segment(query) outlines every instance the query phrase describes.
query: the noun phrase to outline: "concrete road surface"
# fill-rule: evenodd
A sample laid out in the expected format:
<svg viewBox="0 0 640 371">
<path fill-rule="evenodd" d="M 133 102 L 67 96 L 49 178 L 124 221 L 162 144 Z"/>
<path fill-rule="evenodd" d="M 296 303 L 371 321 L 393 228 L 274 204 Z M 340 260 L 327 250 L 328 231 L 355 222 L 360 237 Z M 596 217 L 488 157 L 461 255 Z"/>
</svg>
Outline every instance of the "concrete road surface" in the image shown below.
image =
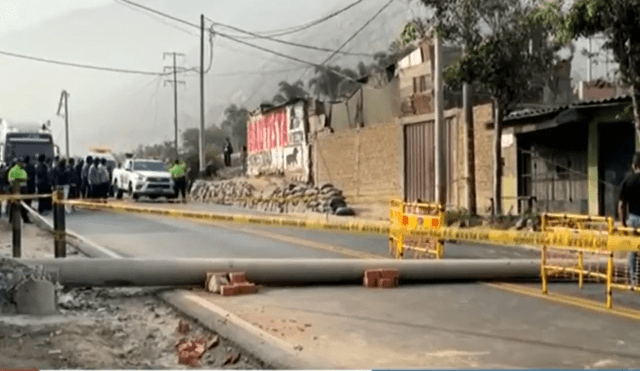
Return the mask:
<svg viewBox="0 0 640 371">
<path fill-rule="evenodd" d="M 355 286 L 301 288 L 266 288 L 256 295 L 226 298 L 202 292 L 190 292 L 205 306 L 212 303 L 276 337 L 314 357 L 323 357 L 340 367 L 361 369 L 402 367 L 455 368 L 640 368 L 640 322 L 508 292 L 487 284 L 407 285 L 388 290 L 368 289 Z M 362 253 L 386 255 L 388 242 L 385 236 L 344 234 L 296 229 L 244 226 L 238 229 L 169 218 L 94 211 L 80 211 L 68 217 L 67 224 L 70 229 L 95 242 L 126 256 L 145 257 L 259 257 L 333 258 L 346 255 L 318 247 L 328 245 Z M 537 252 L 513 248 L 453 245 L 447 246 L 447 255 L 458 258 L 537 257 Z"/>
</svg>

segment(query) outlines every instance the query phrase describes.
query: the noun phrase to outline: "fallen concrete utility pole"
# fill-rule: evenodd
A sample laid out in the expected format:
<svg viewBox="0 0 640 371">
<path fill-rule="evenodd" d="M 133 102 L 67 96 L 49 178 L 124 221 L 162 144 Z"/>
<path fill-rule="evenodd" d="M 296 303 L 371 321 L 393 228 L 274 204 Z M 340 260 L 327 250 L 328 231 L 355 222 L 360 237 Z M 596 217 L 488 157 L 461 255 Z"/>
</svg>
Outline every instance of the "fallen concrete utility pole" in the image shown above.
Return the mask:
<svg viewBox="0 0 640 371">
<path fill-rule="evenodd" d="M 19 259 L 22 263 L 30 265 L 42 265 L 48 271 L 58 274 L 60 283 L 69 286 L 180 286 L 203 285 L 207 272 L 245 272 L 247 280 L 256 284 L 279 285 L 299 285 L 353 283 L 362 282 L 364 271 L 372 269 L 397 269 L 400 282 L 450 281 L 475 281 L 479 280 L 496 281 L 505 281 L 523 279 L 535 279 L 540 277 L 540 260 L 417 260 L 409 261 L 385 259 L 376 260 L 350 259 L 150 259 L 100 259 Z"/>
</svg>

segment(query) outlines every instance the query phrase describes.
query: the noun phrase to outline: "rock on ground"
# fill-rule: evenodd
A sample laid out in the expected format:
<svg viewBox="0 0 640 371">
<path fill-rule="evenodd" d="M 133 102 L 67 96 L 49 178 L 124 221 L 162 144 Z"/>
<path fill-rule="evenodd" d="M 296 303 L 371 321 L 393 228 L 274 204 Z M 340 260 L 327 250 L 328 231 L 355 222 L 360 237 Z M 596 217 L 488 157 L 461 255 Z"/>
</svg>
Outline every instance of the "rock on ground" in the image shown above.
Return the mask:
<svg viewBox="0 0 640 371">
<path fill-rule="evenodd" d="M 206 340 L 212 345 L 216 335 L 179 314 L 156 297 L 158 289 L 82 289 L 64 290 L 69 299 L 77 304 L 78 309 L 64 310 L 61 315 L 41 319 L 21 316 L 5 316 L 0 318 L 0 364 L 10 367 L 50 369 L 70 368 L 91 369 L 130 369 L 141 368 L 164 369 L 185 369 L 194 367 L 180 364 L 176 347 L 181 340 Z M 198 368 L 221 368 L 260 369 L 264 366 L 249 353 L 223 338 L 206 351 L 198 362 Z M 190 322 L 189 333 L 182 335 L 177 331 L 180 320 Z M 229 350 L 240 355 L 236 364 L 226 364 Z"/>
</svg>

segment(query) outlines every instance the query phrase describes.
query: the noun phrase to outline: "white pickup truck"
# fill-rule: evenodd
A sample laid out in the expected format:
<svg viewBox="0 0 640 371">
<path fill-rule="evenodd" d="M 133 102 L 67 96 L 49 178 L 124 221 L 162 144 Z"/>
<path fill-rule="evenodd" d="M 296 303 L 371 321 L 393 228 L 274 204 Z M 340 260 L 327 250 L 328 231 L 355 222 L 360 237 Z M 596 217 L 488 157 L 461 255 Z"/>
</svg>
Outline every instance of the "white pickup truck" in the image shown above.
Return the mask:
<svg viewBox="0 0 640 371">
<path fill-rule="evenodd" d="M 145 196 L 154 199 L 161 197 L 173 198 L 175 196 L 173 184 L 171 177 L 166 165 L 162 162 L 157 160 L 141 159 L 130 158 L 126 160 L 122 165 L 113 171 L 112 180 L 117 199 L 121 199 L 125 192 L 129 194 L 134 201 L 140 198 L 138 197 Z"/>
</svg>

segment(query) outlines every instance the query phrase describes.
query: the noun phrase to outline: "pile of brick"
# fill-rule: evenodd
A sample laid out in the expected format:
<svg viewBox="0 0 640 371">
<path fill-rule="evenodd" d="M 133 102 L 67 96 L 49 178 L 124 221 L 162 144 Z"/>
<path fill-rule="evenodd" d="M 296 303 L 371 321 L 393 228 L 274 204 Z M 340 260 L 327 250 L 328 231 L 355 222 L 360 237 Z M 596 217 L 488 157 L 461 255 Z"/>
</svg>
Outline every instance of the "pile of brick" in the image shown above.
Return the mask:
<svg viewBox="0 0 640 371">
<path fill-rule="evenodd" d="M 191 189 L 191 196 L 193 200 L 202 202 L 222 204 L 255 209 L 265 212 L 294 213 L 314 212 L 341 215 L 354 215 L 353 210 L 347 206 L 346 199 L 342 192 L 331 184 L 326 184 L 316 187 L 301 183 L 292 183 L 265 191 L 259 192 L 250 184 L 245 181 L 197 181 Z"/>
<path fill-rule="evenodd" d="M 46 273 L 42 267 L 31 267 L 18 262 L 14 259 L 0 258 L 0 314 L 16 314 L 16 306 L 14 300 L 14 294 L 17 287 L 23 283 L 33 280 L 38 281 L 54 281 L 52 275 Z"/>
</svg>

